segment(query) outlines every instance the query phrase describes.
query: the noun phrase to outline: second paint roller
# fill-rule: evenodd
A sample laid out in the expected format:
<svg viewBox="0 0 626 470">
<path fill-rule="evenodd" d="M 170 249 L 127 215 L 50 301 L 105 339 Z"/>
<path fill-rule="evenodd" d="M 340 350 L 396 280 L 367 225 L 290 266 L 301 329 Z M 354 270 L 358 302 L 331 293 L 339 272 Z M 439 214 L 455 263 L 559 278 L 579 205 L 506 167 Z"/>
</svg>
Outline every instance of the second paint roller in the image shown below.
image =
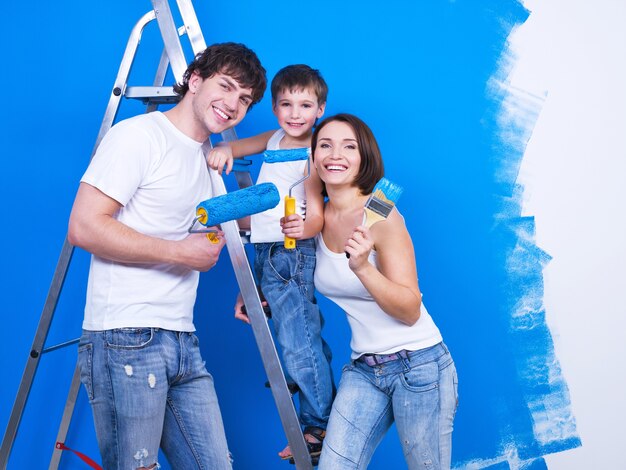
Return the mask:
<svg viewBox="0 0 626 470">
<path fill-rule="evenodd" d="M 196 208 L 196 217 L 198 222 L 205 226 L 215 226 L 225 222 L 238 219 L 276 207 L 280 201 L 279 191 L 273 183 L 262 183 L 209 199 L 198 204 Z"/>
<path fill-rule="evenodd" d="M 296 213 L 296 199 L 291 194 L 294 187 L 307 179 L 310 175 L 310 152 L 309 148 L 297 148 L 295 149 L 290 149 L 268 150 L 264 151 L 264 161 L 267 163 L 276 163 L 298 161 L 303 160 L 307 160 L 307 172 L 303 173 L 303 177 L 296 181 L 289 187 L 289 191 L 284 200 L 284 213 L 285 217 Z M 284 247 L 288 249 L 294 249 L 296 246 L 296 240 L 290 237 L 284 236 Z"/>
</svg>

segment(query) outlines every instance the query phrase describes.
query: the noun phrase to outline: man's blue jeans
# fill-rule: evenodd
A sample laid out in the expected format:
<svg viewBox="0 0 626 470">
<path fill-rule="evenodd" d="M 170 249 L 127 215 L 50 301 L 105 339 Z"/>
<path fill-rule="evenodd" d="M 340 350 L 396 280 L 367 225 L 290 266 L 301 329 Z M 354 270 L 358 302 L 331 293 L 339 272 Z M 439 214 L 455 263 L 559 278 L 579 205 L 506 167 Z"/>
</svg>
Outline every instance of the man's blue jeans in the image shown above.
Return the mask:
<svg viewBox="0 0 626 470">
<path fill-rule="evenodd" d="M 359 360 L 352 362 L 344 367 L 337 394 L 333 407 L 319 464 L 319 470 L 333 470 L 366 469 L 376 448 L 391 425 L 395 421 L 407 465 L 410 470 L 448 470 L 450 466 L 453 422 L 458 401 L 457 388 L 458 381 L 455 366 L 451 356 L 444 343 L 408 353 L 408 359 L 402 358 L 379 365 L 370 366 Z"/>
<path fill-rule="evenodd" d="M 262 291 L 271 309 L 275 335 L 281 349 L 283 365 L 287 373 L 300 389 L 299 397 L 300 401 L 299 414 L 300 422 L 304 427 L 311 426 L 326 429 L 335 389 L 331 366 L 331 351 L 321 335 L 323 319 L 314 295 L 313 277 L 315 266 L 315 239 L 299 240 L 295 249 L 285 249 L 282 243 L 255 243 L 255 272 Z"/>
<path fill-rule="evenodd" d="M 168 331 L 154 328 L 124 328 L 104 331 L 83 331 L 79 346 L 79 363 L 82 382 L 86 389 L 93 412 L 97 438 L 104 468 L 125 470 L 151 466 L 157 463 L 160 446 L 173 468 L 232 470 L 231 462 L 212 377 L 207 371 L 201 357 L 197 338 L 193 333 Z"/>
</svg>

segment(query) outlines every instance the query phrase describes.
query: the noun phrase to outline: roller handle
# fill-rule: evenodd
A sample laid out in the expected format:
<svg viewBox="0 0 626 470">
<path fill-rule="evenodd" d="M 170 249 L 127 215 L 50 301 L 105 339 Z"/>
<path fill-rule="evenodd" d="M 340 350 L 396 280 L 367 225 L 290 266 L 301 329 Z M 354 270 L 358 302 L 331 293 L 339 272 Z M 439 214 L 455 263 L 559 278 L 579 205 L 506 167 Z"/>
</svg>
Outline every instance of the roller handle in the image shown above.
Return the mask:
<svg viewBox="0 0 626 470">
<path fill-rule="evenodd" d="M 285 205 L 285 217 L 296 213 L 296 199 L 290 196 L 285 196 L 284 207 Z M 287 249 L 294 249 L 296 246 L 296 240 L 285 235 L 284 242 L 284 247 Z"/>
<path fill-rule="evenodd" d="M 208 220 L 208 215 L 206 209 L 202 208 L 203 207 L 198 207 L 196 211 L 197 221 L 203 224 L 206 224 Z M 207 238 L 213 245 L 219 243 L 219 238 L 215 232 L 209 232 L 205 234 Z"/>
</svg>

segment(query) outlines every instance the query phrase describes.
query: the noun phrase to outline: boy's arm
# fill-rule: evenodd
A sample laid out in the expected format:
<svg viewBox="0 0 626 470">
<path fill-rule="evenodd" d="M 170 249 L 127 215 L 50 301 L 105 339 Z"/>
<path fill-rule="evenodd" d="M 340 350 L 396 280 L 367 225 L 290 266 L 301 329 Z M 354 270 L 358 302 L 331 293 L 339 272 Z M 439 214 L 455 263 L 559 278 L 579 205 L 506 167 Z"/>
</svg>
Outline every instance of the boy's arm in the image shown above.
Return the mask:
<svg viewBox="0 0 626 470">
<path fill-rule="evenodd" d="M 226 174 L 229 174 L 232 169 L 234 158 L 241 158 L 250 155 L 258 154 L 262 152 L 266 149 L 268 141 L 275 132 L 275 130 L 271 130 L 248 138 L 240 139 L 228 142 L 223 141 L 219 143 L 211 150 L 207 156 L 207 163 L 209 167 L 217 171 L 220 175 L 226 165 Z"/>
</svg>

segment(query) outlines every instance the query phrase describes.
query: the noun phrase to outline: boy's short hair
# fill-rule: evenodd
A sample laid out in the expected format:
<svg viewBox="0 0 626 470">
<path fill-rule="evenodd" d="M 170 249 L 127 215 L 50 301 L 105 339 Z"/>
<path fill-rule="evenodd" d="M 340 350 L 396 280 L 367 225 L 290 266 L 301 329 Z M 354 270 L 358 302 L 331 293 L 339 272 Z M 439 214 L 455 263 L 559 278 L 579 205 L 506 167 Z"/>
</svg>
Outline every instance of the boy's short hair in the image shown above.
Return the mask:
<svg viewBox="0 0 626 470">
<path fill-rule="evenodd" d="M 316 93 L 318 104 L 325 104 L 327 99 L 328 87 L 319 70 L 311 68 L 310 66 L 303 64 L 296 64 L 287 66 L 279 70 L 274 77 L 271 83 L 271 87 L 272 103 L 275 104 L 277 96 L 281 91 L 286 90 L 291 91 L 307 89 L 311 89 Z"/>
<path fill-rule="evenodd" d="M 341 113 L 326 118 L 320 123 L 316 127 L 312 135 L 311 147 L 313 160 L 315 160 L 315 152 L 317 145 L 319 132 L 328 124 L 335 121 L 342 122 L 348 124 L 354 131 L 361 160 L 359 169 L 354 183 L 360 190 L 363 195 L 367 195 L 371 194 L 376 184 L 384 175 L 384 166 L 381 153 L 376 140 L 370 128 L 359 118 L 351 114 L 345 113 Z M 324 195 L 327 195 L 324 187 Z"/>
<path fill-rule="evenodd" d="M 218 72 L 232 77 L 243 88 L 252 88 L 252 101 L 249 108 L 261 100 L 267 85 L 266 72 L 255 53 L 243 44 L 231 42 L 212 44 L 201 52 L 197 54 L 184 73 L 182 82 L 173 86 L 174 90 L 180 97 L 184 97 L 189 88 L 188 82 L 193 73 L 197 73 L 204 79 L 212 77 Z"/>
</svg>

